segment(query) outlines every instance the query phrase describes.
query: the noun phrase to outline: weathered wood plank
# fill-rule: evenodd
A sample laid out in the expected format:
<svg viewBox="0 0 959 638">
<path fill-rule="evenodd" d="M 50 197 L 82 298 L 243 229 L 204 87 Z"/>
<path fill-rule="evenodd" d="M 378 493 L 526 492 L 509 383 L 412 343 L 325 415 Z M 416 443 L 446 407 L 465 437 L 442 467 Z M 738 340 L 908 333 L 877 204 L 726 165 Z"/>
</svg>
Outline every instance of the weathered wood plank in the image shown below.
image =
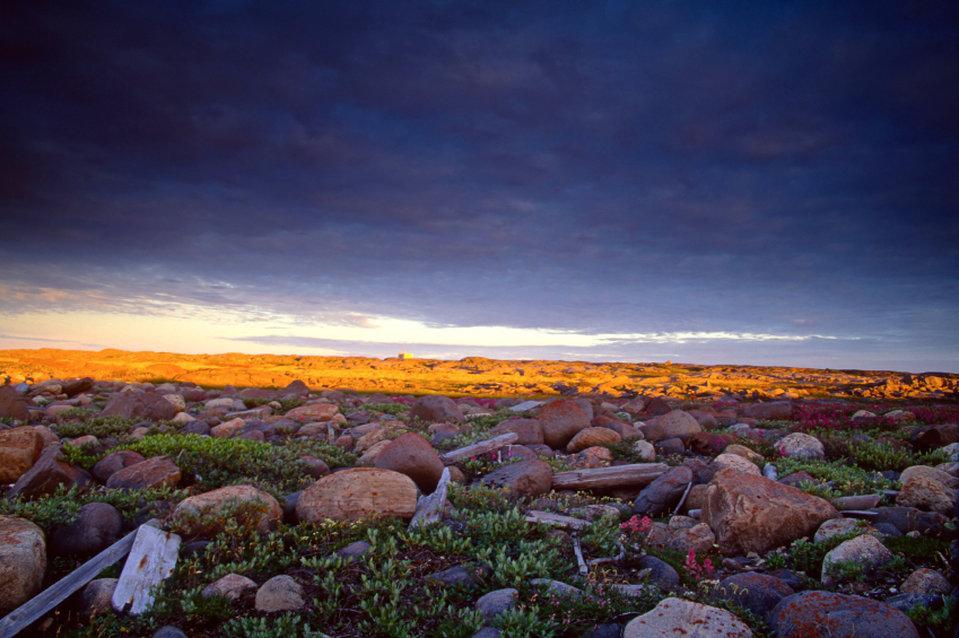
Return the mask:
<svg viewBox="0 0 959 638">
<path fill-rule="evenodd" d="M 414 515 L 409 525 L 411 529 L 431 523 L 440 519 L 447 502 L 448 487 L 451 479 L 449 467 L 443 469 L 443 471 L 434 492 L 428 495 L 419 497 Z"/>
<path fill-rule="evenodd" d="M 16 609 L 0 620 L 0 637 L 7 638 L 20 632 L 54 609 L 58 605 L 93 579 L 106 568 L 112 565 L 129 553 L 138 532 L 134 530 L 81 565 L 75 570 L 46 589 Z M 145 525 L 156 525 L 156 521 L 150 521 Z"/>
<path fill-rule="evenodd" d="M 580 530 L 589 526 L 589 522 L 581 519 L 549 512 L 534 510 L 529 510 L 525 518 L 525 521 L 536 524 L 544 524 L 549 526 L 567 529 Z"/>
<path fill-rule="evenodd" d="M 511 444 L 518 440 L 518 435 L 512 431 L 498 436 L 447 452 L 441 455 L 440 458 L 443 463 L 448 465 L 458 461 L 496 450 Z"/>
<path fill-rule="evenodd" d="M 562 490 L 585 489 L 597 489 L 623 487 L 643 486 L 651 482 L 669 469 L 665 463 L 641 463 L 626 465 L 574 470 L 555 474 L 553 481 L 553 489 Z"/>
<path fill-rule="evenodd" d="M 156 586 L 171 574 L 176 563 L 181 539 L 178 535 L 147 526 L 141 526 L 138 531 L 112 597 L 112 606 L 118 611 L 122 611 L 128 607 L 131 614 L 139 614 L 147 610 L 153 605 Z"/>
</svg>

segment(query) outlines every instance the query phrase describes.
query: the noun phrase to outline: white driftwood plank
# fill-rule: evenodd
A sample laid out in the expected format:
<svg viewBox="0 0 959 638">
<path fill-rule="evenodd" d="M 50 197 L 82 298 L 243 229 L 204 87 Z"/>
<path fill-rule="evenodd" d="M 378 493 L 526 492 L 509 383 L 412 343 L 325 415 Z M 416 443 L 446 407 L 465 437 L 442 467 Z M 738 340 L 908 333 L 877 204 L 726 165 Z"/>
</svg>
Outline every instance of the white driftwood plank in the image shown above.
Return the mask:
<svg viewBox="0 0 959 638">
<path fill-rule="evenodd" d="M 444 453 L 440 457 L 444 464 L 449 464 L 475 456 L 497 450 L 513 443 L 519 438 L 517 434 L 513 432 L 509 432 L 501 435 Z"/>
<path fill-rule="evenodd" d="M 581 519 L 549 512 L 534 510 L 529 510 L 525 518 L 526 521 L 535 524 L 542 524 L 565 529 L 580 530 L 590 526 L 589 522 Z"/>
<path fill-rule="evenodd" d="M 450 479 L 450 471 L 448 467 L 443 470 L 434 492 L 428 495 L 419 497 L 414 515 L 409 525 L 411 529 L 431 523 L 440 519 L 447 501 L 447 496 Z"/>
<path fill-rule="evenodd" d="M 128 557 L 117 583 L 112 599 L 112 606 L 118 611 L 123 611 L 128 605 L 130 614 L 141 614 L 153 605 L 156 587 L 171 574 L 177 561 L 181 537 L 175 534 L 144 525 L 139 528 Z"/>
<path fill-rule="evenodd" d="M 64 600 L 92 580 L 107 567 L 115 563 L 127 554 L 134 541 L 136 532 L 131 532 L 87 561 L 75 570 L 8 614 L 0 620 L 0 637 L 7 638 L 15 635 L 51 611 Z"/>
<path fill-rule="evenodd" d="M 625 465 L 567 471 L 555 474 L 552 487 L 557 490 L 596 489 L 641 486 L 649 483 L 669 469 L 665 463 L 641 463 Z"/>
</svg>

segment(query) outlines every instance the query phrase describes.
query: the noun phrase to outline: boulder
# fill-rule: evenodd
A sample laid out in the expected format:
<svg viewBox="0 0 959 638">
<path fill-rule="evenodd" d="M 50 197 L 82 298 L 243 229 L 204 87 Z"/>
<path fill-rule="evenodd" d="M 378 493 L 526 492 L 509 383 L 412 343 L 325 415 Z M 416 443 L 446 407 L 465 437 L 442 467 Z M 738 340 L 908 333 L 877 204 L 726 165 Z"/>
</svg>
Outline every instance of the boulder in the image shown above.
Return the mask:
<svg viewBox="0 0 959 638">
<path fill-rule="evenodd" d="M 747 625 L 733 614 L 725 610 L 675 597 L 670 597 L 663 600 L 652 610 L 631 620 L 623 630 L 623 638 L 654 638 L 670 636 L 682 636 L 686 638 L 751 638 L 753 634 Z"/>
<path fill-rule="evenodd" d="M 648 579 L 655 585 L 664 591 L 670 591 L 678 588 L 681 583 L 678 572 L 668 563 L 657 557 L 650 554 L 646 554 L 639 559 L 638 567 L 642 570 L 649 570 L 648 575 Z"/>
<path fill-rule="evenodd" d="M 612 430 L 618 434 L 622 440 L 626 440 L 638 438 L 642 438 L 642 434 L 635 425 L 604 415 L 595 416 L 591 423 L 592 427 L 600 427 Z"/>
<path fill-rule="evenodd" d="M 45 449 L 33 466 L 19 478 L 9 492 L 8 496 L 29 499 L 36 498 L 52 494 L 60 484 L 68 489 L 75 486 L 81 488 L 89 484 L 92 477 L 84 470 L 67 463 L 58 447 L 51 447 Z"/>
<path fill-rule="evenodd" d="M 830 585 L 839 579 L 838 568 L 845 564 L 854 564 L 863 568 L 866 575 L 893 560 L 893 554 L 875 536 L 864 534 L 854 538 L 844 541 L 828 552 L 824 557 L 821 569 L 821 582 L 825 585 Z"/>
<path fill-rule="evenodd" d="M 100 416 L 113 416 L 130 419 L 139 419 L 160 421 L 173 419 L 179 410 L 161 394 L 155 391 L 131 390 L 125 390 L 113 395 L 101 412 Z"/>
<path fill-rule="evenodd" d="M 955 490 L 924 474 L 915 474 L 904 480 L 896 499 L 896 504 L 900 506 L 909 507 L 936 512 L 948 515 L 953 513 L 956 501 Z"/>
<path fill-rule="evenodd" d="M 353 521 L 372 518 L 387 517 L 412 518 L 417 502 L 417 488 L 412 479 L 405 475 L 388 469 L 356 467 L 336 472 L 323 478 L 304 490 L 297 503 L 296 512 L 298 519 L 305 522 L 317 522 L 329 519 L 340 521 Z"/>
<path fill-rule="evenodd" d="M 6 385 L 0 386 L 0 418 L 10 418 L 26 422 L 30 418 L 28 406 L 25 400 L 12 386 Z"/>
<path fill-rule="evenodd" d="M 634 502 L 633 510 L 638 514 L 646 514 L 654 516 L 668 510 L 676 504 L 688 485 L 693 479 L 693 472 L 687 466 L 676 466 L 662 474 L 641 490 Z"/>
<path fill-rule="evenodd" d="M 210 428 L 209 435 L 215 438 L 230 438 L 236 436 L 247 427 L 246 421 L 242 418 L 237 417 L 217 425 Z"/>
<path fill-rule="evenodd" d="M 107 503 L 93 502 L 84 505 L 80 508 L 74 521 L 68 525 L 56 528 L 51 534 L 50 543 L 52 552 L 58 555 L 87 556 L 94 554 L 114 543 L 119 537 L 122 531 L 123 523 L 120 513 L 114 506 Z"/>
<path fill-rule="evenodd" d="M 722 553 L 731 554 L 762 553 L 787 544 L 798 538 L 810 535 L 826 520 L 838 516 L 838 512 L 828 501 L 763 477 L 742 473 L 728 468 L 716 473 L 707 489 L 705 506 L 702 514 L 703 520 L 712 528 Z"/>
<path fill-rule="evenodd" d="M 610 445 L 620 442 L 621 438 L 619 434 L 613 430 L 602 427 L 589 427 L 577 432 L 567 445 L 567 451 L 571 453 L 579 452 L 593 446 L 603 446 Z"/>
<path fill-rule="evenodd" d="M 0 516 L 0 615 L 4 614 L 30 599 L 40 589 L 46 568 L 46 544 L 43 532 L 38 526 L 28 520 L 12 516 Z"/>
<path fill-rule="evenodd" d="M 770 615 L 770 624 L 778 638 L 869 638 L 884 636 L 900 638 L 918 638 L 919 634 L 908 616 L 886 603 L 858 596 L 822 591 L 805 591 L 783 598 Z"/>
<path fill-rule="evenodd" d="M 747 405 L 742 412 L 743 416 L 749 418 L 767 420 L 784 420 L 792 418 L 792 404 L 788 401 L 771 401 L 773 402 L 758 403 Z"/>
<path fill-rule="evenodd" d="M 413 405 L 410 410 L 410 416 L 431 422 L 463 422 L 465 419 L 462 409 L 451 399 L 445 396 L 433 395 L 428 395 L 419 398 Z"/>
<path fill-rule="evenodd" d="M 536 496 L 548 492 L 552 486 L 553 474 L 551 467 L 543 461 L 537 459 L 508 464 L 500 467 L 484 476 L 481 480 L 481 484 L 493 487 L 504 488 L 513 494 L 519 496 Z"/>
<path fill-rule="evenodd" d="M 268 493 L 249 485 L 232 485 L 186 498 L 177 505 L 172 515 L 172 519 L 185 527 L 190 534 L 211 536 L 223 529 L 228 517 L 234 518 L 238 507 L 243 510 L 245 521 L 262 533 L 266 533 L 282 519 L 282 508 L 276 499 Z"/>
<path fill-rule="evenodd" d="M 429 442 L 419 434 L 410 432 L 402 435 L 387 443 L 375 458 L 374 465 L 379 468 L 396 471 L 410 477 L 424 493 L 429 493 L 434 490 L 445 466 L 436 451 Z"/>
<path fill-rule="evenodd" d="M 921 465 L 909 466 L 900 474 L 899 478 L 900 482 L 904 483 L 916 476 L 921 476 L 936 481 L 953 488 L 959 486 L 959 481 L 949 473 L 941 469 L 929 466 Z"/>
<path fill-rule="evenodd" d="M 677 409 L 656 417 L 647 420 L 641 429 L 646 439 L 653 442 L 674 438 L 685 440 L 692 435 L 701 432 L 702 428 L 696 419 L 685 411 Z"/>
<path fill-rule="evenodd" d="M 710 471 L 714 473 L 728 468 L 747 474 L 761 475 L 761 471 L 759 467 L 745 457 L 737 454 L 727 453 L 722 453 L 715 457 L 710 464 Z"/>
<path fill-rule="evenodd" d="M 106 487 L 116 489 L 143 489 L 157 487 L 176 487 L 182 476 L 180 469 L 167 456 L 151 457 L 139 463 L 127 466 L 111 474 L 106 483 Z"/>
<path fill-rule="evenodd" d="M 938 595 L 948 595 L 952 589 L 952 586 L 942 573 L 934 569 L 928 568 L 919 568 L 912 572 L 902 584 L 900 590 L 904 593 L 925 595 L 929 594 Z"/>
<path fill-rule="evenodd" d="M 900 533 L 905 534 L 912 532 L 917 532 L 922 535 L 939 536 L 943 534 L 947 519 L 945 515 L 937 512 L 927 512 L 911 507 L 895 506 L 897 507 L 879 507 L 875 508 L 876 515 L 871 522 L 877 527 L 881 524 L 890 525 L 898 529 Z"/>
<path fill-rule="evenodd" d="M 827 541 L 837 536 L 846 535 L 854 533 L 860 534 L 865 533 L 871 529 L 869 524 L 863 520 L 850 518 L 840 518 L 828 519 L 822 523 L 817 530 L 813 538 L 814 542 L 819 543 Z"/>
<path fill-rule="evenodd" d="M 13 483 L 31 468 L 42 452 L 44 445 L 43 437 L 33 428 L 25 426 L 6 430 L 0 430 L 0 484 Z"/>
<path fill-rule="evenodd" d="M 126 467 L 142 462 L 146 460 L 141 454 L 131 450 L 121 450 L 109 454 L 95 464 L 92 469 L 92 473 L 95 478 L 103 484 L 116 472 Z"/>
<path fill-rule="evenodd" d="M 813 436 L 800 432 L 796 432 L 788 435 L 776 442 L 775 447 L 781 456 L 803 460 L 819 460 L 825 458 L 825 451 L 821 442 Z"/>
<path fill-rule="evenodd" d="M 519 437 L 515 443 L 519 445 L 529 445 L 544 444 L 544 439 L 543 430 L 539 421 L 535 419 L 512 417 L 501 422 L 491 429 L 490 434 L 492 436 L 513 432 Z"/>
<path fill-rule="evenodd" d="M 545 443 L 555 449 L 563 449 L 576 433 L 590 426 L 591 414 L 574 398 L 563 398 L 548 402 L 540 408 L 537 417 L 542 427 Z"/>
<path fill-rule="evenodd" d="M 295 579 L 288 575 L 277 575 L 266 581 L 257 591 L 255 598 L 255 609 L 260 612 L 271 612 L 294 611 L 302 609 L 306 605 L 303 588 Z"/>
<path fill-rule="evenodd" d="M 316 402 L 294 408 L 285 414 L 285 418 L 293 420 L 302 423 L 325 421 L 332 419 L 335 415 L 339 413 L 339 409 L 337 405 L 331 403 L 321 402 Z"/>
<path fill-rule="evenodd" d="M 234 573 L 230 573 L 220 578 L 207 586 L 202 590 L 201 595 L 205 598 L 209 598 L 215 596 L 221 596 L 231 600 L 236 600 L 241 597 L 244 593 L 257 587 L 256 583 L 247 577 Z"/>
<path fill-rule="evenodd" d="M 790 586 L 775 576 L 753 572 L 743 572 L 726 577 L 720 583 L 720 592 L 723 597 L 750 611 L 758 617 L 762 619 L 766 618 L 779 602 L 785 597 L 796 593 Z"/>
</svg>

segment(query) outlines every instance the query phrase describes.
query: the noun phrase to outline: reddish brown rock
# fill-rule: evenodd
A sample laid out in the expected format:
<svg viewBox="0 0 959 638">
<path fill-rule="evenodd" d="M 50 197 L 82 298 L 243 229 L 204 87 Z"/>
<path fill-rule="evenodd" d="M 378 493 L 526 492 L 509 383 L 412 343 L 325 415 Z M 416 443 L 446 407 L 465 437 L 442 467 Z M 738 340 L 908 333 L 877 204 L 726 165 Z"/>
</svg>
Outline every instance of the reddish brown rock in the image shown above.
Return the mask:
<svg viewBox="0 0 959 638">
<path fill-rule="evenodd" d="M 147 391 L 137 390 L 125 390 L 114 394 L 101 412 L 101 416 L 115 416 L 123 418 L 158 420 L 169 420 L 174 418 L 179 410 L 161 394 L 151 390 Z"/>
<path fill-rule="evenodd" d="M 238 509 L 243 509 L 243 519 L 259 532 L 266 533 L 282 519 L 282 509 L 277 500 L 268 493 L 248 485 L 233 485 L 189 497 L 178 504 L 172 515 L 172 519 L 185 527 L 191 534 L 211 536 L 222 530 L 227 521 L 233 519 Z"/>
<path fill-rule="evenodd" d="M 646 439 L 653 442 L 673 438 L 678 438 L 684 441 L 693 435 L 702 432 L 701 426 L 693 417 L 683 410 L 673 410 L 666 414 L 647 420 L 642 430 Z"/>
<path fill-rule="evenodd" d="M 90 482 L 91 478 L 87 472 L 68 463 L 62 455 L 59 448 L 53 447 L 45 449 L 33 466 L 19 478 L 9 492 L 9 496 L 14 497 L 18 496 L 27 499 L 37 498 L 51 494 L 61 485 L 68 489 L 75 486 L 82 488 Z"/>
<path fill-rule="evenodd" d="M 46 566 L 46 544 L 44 534 L 40 528 L 28 520 L 11 516 L 0 516 L 0 614 L 4 614 L 30 599 L 39 590 L 43 580 Z"/>
<path fill-rule="evenodd" d="M 167 455 L 151 458 L 135 464 L 127 466 L 113 473 L 106 482 L 106 487 L 117 489 L 143 489 L 155 487 L 175 487 L 179 482 L 182 475 L 180 470 Z"/>
<path fill-rule="evenodd" d="M 424 493 L 428 493 L 434 490 L 443 470 L 444 465 L 436 451 L 428 441 L 417 433 L 406 433 L 387 443 L 377 456 L 374 462 L 375 467 L 396 471 L 410 477 Z"/>
<path fill-rule="evenodd" d="M 112 474 L 124 468 L 146 460 L 141 454 L 131 450 L 121 450 L 116 452 L 111 453 L 99 461 L 93 466 L 92 471 L 93 476 L 102 483 L 106 482 Z"/>
<path fill-rule="evenodd" d="M 407 476 L 388 469 L 357 467 L 336 472 L 321 479 L 303 491 L 297 503 L 296 512 L 298 519 L 305 522 L 317 522 L 329 519 L 340 521 L 352 521 L 382 517 L 412 518 L 418 497 L 416 484 Z"/>
<path fill-rule="evenodd" d="M 534 445 L 544 443 L 543 429 L 539 421 L 535 419 L 513 417 L 505 420 L 501 422 L 490 431 L 490 435 L 498 435 L 511 432 L 517 434 L 519 438 L 517 439 L 516 444 L 521 445 Z"/>
<path fill-rule="evenodd" d="M 17 393 L 13 387 L 8 385 L 2 385 L 0 388 L 0 418 L 11 418 L 23 421 L 29 421 L 29 412 L 27 404 L 23 397 Z"/>
<path fill-rule="evenodd" d="M 482 484 L 492 487 L 503 488 L 518 496 L 535 496 L 548 492 L 552 486 L 553 474 L 552 470 L 548 464 L 540 460 L 529 460 L 505 465 L 484 476 L 481 480 Z"/>
<path fill-rule="evenodd" d="M 632 424 L 604 415 L 598 415 L 592 421 L 592 427 L 598 427 L 607 428 L 614 431 L 624 440 L 643 437 L 640 431 Z"/>
<path fill-rule="evenodd" d="M 410 411 L 411 416 L 430 422 L 461 422 L 465 419 L 462 409 L 451 399 L 445 396 L 429 395 L 420 398 L 415 402 Z"/>
<path fill-rule="evenodd" d="M 563 449 L 576 433 L 590 426 L 591 416 L 580 404 L 576 399 L 565 398 L 551 401 L 540 408 L 537 418 L 542 426 L 545 443 L 555 449 Z"/>
<path fill-rule="evenodd" d="M 42 452 L 44 445 L 43 437 L 32 427 L 25 426 L 6 430 L 0 430 L 0 485 L 14 482 L 27 471 L 31 468 Z"/>
<path fill-rule="evenodd" d="M 757 403 L 746 405 L 743 410 L 743 415 L 750 418 L 770 420 L 790 419 L 792 416 L 792 403 L 789 401 L 773 401 L 771 402 Z"/>
<path fill-rule="evenodd" d="M 613 430 L 602 427 L 589 427 L 578 432 L 570 441 L 567 446 L 567 451 L 572 453 L 579 452 L 593 446 L 603 446 L 615 444 L 622 440 L 620 435 Z"/>
<path fill-rule="evenodd" d="M 285 414 L 285 418 L 291 419 L 303 423 L 325 421 L 332 419 L 340 411 L 335 404 L 323 402 L 316 402 L 294 408 Z"/>
<path fill-rule="evenodd" d="M 707 490 L 703 519 L 713 530 L 721 550 L 727 554 L 763 553 L 814 533 L 825 520 L 838 516 L 837 511 L 828 501 L 763 477 L 747 474 L 731 469 L 723 469 L 716 473 Z"/>
</svg>

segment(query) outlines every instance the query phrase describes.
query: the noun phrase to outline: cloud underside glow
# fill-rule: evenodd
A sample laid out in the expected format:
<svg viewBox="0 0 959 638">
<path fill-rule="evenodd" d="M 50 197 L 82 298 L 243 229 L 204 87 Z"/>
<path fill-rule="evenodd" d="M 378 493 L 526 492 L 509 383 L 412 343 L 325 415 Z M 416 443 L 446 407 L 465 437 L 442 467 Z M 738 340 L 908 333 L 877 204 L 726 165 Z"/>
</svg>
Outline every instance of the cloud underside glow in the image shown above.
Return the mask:
<svg viewBox="0 0 959 638">
<path fill-rule="evenodd" d="M 816 339 L 835 340 L 835 336 L 811 334 L 779 334 L 717 330 L 607 333 L 527 327 L 442 325 L 395 317 L 347 312 L 317 320 L 303 315 L 237 311 L 186 304 L 170 304 L 161 312 L 137 313 L 124 309 L 117 311 L 78 309 L 58 312 L 35 310 L 13 314 L 0 314 L 0 348 L 57 347 L 149 349 L 183 352 L 223 352 L 236 350 L 279 353 L 298 352 L 335 355 L 364 354 L 364 346 L 435 346 L 464 349 L 475 348 L 532 349 L 555 348 L 589 349 L 632 344 L 675 344 L 721 342 L 802 342 Z"/>
</svg>

